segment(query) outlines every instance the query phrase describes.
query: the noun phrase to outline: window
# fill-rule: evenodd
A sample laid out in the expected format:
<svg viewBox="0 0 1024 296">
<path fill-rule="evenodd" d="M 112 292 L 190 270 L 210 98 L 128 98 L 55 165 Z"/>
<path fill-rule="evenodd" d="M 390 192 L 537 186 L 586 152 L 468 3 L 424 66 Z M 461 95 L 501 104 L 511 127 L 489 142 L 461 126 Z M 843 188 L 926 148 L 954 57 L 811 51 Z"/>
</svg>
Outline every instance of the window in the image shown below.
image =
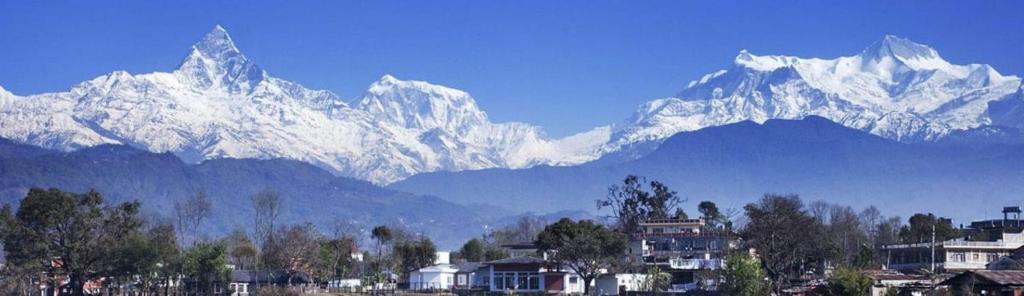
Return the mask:
<svg viewBox="0 0 1024 296">
<path fill-rule="evenodd" d="M 528 281 L 528 273 L 518 273 L 518 279 L 516 288 L 519 289 L 528 289 L 529 284 Z"/>
<path fill-rule="evenodd" d="M 502 273 L 494 273 L 494 286 L 496 290 L 503 290 L 505 289 L 504 280 L 504 274 Z"/>
<path fill-rule="evenodd" d="M 950 255 L 952 263 L 953 262 L 965 262 L 966 260 L 965 254 L 961 252 L 954 252 Z"/>
<path fill-rule="evenodd" d="M 506 290 L 507 289 L 515 289 L 515 273 L 506 273 L 505 276 L 504 281 Z"/>
<path fill-rule="evenodd" d="M 987 254 L 987 262 L 993 262 L 999 259 L 999 254 L 992 253 L 988 253 L 990 254 Z"/>
<path fill-rule="evenodd" d="M 461 275 L 458 275 L 458 285 L 466 285 L 467 279 L 467 275 L 463 274 L 459 274 Z"/>
<path fill-rule="evenodd" d="M 578 280 L 578 277 L 574 276 L 571 276 L 569 279 L 569 283 L 572 284 L 577 284 Z"/>
<path fill-rule="evenodd" d="M 979 261 L 980 259 L 980 255 L 977 253 L 973 253 L 972 256 L 972 260 L 975 261 Z"/>
<path fill-rule="evenodd" d="M 449 285 L 451 285 L 453 280 L 452 277 L 453 276 L 448 275 L 450 276 L 445 276 L 446 280 L 446 283 Z"/>
<path fill-rule="evenodd" d="M 657 227 L 659 228 L 654 228 L 653 227 L 652 232 L 656 234 L 664 233 L 664 228 L 663 228 Z"/>
</svg>

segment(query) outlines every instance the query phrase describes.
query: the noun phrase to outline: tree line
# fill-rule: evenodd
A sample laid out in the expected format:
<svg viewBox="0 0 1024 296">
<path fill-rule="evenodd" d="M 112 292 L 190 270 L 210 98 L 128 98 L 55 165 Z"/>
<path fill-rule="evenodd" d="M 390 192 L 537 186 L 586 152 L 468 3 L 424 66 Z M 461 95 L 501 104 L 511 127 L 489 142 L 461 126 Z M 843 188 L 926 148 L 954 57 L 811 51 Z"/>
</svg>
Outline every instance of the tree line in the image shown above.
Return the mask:
<svg viewBox="0 0 1024 296">
<path fill-rule="evenodd" d="M 214 207 L 204 192 L 176 201 L 171 218 L 141 217 L 139 201 L 107 204 L 98 192 L 72 193 L 54 189 L 33 188 L 15 208 L 9 204 L 0 209 L 0 236 L 6 261 L 0 273 L 0 289 L 26 295 L 41 282 L 56 287 L 61 279 L 69 281 L 60 291 L 62 295 L 83 295 L 85 283 L 102 278 L 103 288 L 113 292 L 129 286 L 146 295 L 208 294 L 229 278 L 228 264 L 243 270 L 285 270 L 288 284 L 300 270 L 322 284 L 333 279 L 360 278 L 366 285 L 406 280 L 411 271 L 434 264 L 437 248 L 428 237 L 412 232 L 399 225 L 380 225 L 367 231 L 341 221 L 324 232 L 309 223 L 290 224 L 279 220 L 285 198 L 269 188 L 251 196 L 252 225 L 235 229 L 222 237 L 212 238 L 203 231 Z M 711 200 L 698 202 L 698 216 L 706 222 L 704 232 L 712 232 L 741 242 L 739 250 L 727 250 L 726 269 L 699 275 L 706 278 L 724 279 L 720 288 L 732 295 L 762 295 L 768 290 L 780 291 L 806 274 L 823 275 L 826 267 L 837 270 L 833 285 L 837 291 L 863 290 L 864 270 L 878 268 L 884 257 L 874 251 L 882 244 L 927 242 L 935 229 L 936 241 L 961 236 L 948 219 L 928 213 L 914 214 L 905 225 L 900 217 L 886 217 L 873 205 L 858 211 L 850 207 L 818 201 L 806 204 L 796 195 L 768 194 L 740 209 L 721 209 Z M 454 261 L 485 262 L 509 257 L 502 245 L 532 242 L 555 261 L 579 274 L 588 287 L 602 270 L 648 273 L 650 290 L 665 289 L 665 272 L 623 260 L 630 234 L 640 231 L 639 223 L 648 219 L 689 218 L 682 206 L 688 200 L 662 183 L 628 175 L 622 183 L 610 187 L 607 196 L 597 202 L 598 208 L 610 214 L 602 221 L 562 219 L 553 223 L 525 215 L 514 223 L 469 240 L 451 256 Z M 190 279 L 187 286 L 166 285 L 180 276 Z M 366 251 L 361 249 L 363 231 L 370 233 Z"/>
<path fill-rule="evenodd" d="M 360 251 L 360 229 L 348 223 L 337 222 L 327 233 L 308 223 L 289 224 L 277 220 L 285 198 L 269 188 L 252 195 L 253 224 L 249 229 L 238 228 L 221 237 L 211 238 L 203 230 L 213 208 L 208 196 L 202 192 L 176 201 L 172 217 L 141 216 L 139 202 L 107 203 L 98 192 L 74 193 L 53 189 L 32 188 L 17 206 L 6 204 L 0 211 L 0 239 L 4 252 L 4 263 L 0 269 L 0 294 L 35 295 L 40 283 L 55 288 L 60 295 L 84 295 L 86 283 L 99 280 L 105 293 L 148 295 L 208 295 L 218 287 L 226 292 L 232 264 L 238 270 L 281 270 L 287 286 L 301 272 L 308 274 L 316 283 L 323 284 L 334 279 L 363 277 L 372 271 L 394 271 L 398 275 L 432 263 L 437 249 L 429 238 L 412 234 L 399 226 L 380 226 L 389 229 L 387 240 L 387 256 L 371 262 L 361 261 L 370 254 Z M 186 279 L 182 286 L 176 280 Z M 374 277 L 365 277 L 371 283 Z"/>
</svg>

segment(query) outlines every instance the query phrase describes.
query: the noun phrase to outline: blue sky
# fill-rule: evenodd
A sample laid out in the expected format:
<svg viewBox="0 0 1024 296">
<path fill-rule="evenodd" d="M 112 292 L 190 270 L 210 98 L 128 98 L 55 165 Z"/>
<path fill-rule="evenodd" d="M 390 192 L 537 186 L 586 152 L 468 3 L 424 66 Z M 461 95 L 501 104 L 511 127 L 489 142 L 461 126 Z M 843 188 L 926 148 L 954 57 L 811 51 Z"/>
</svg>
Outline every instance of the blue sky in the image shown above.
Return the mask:
<svg viewBox="0 0 1024 296">
<path fill-rule="evenodd" d="M 19 95 L 64 90 L 74 84 L 117 69 L 140 73 L 174 69 L 193 43 L 218 23 L 225 26 L 243 52 L 273 75 L 298 82 L 312 88 L 329 89 L 349 101 L 359 97 L 369 84 L 388 72 L 402 79 L 424 80 L 469 91 L 494 121 L 522 121 L 544 126 L 552 136 L 560 136 L 625 119 L 642 102 L 671 95 L 700 75 L 729 66 L 740 48 L 759 54 L 785 54 L 809 57 L 831 57 L 854 54 L 886 34 L 895 34 L 932 46 L 953 63 L 989 63 L 1004 74 L 1024 75 L 1024 1 L 888 1 L 851 3 L 835 1 L 768 1 L 755 3 L 727 1 L 503 1 L 281 1 L 288 4 L 254 1 L 73 1 L 1 1 L 0 10 L 0 85 Z"/>
</svg>

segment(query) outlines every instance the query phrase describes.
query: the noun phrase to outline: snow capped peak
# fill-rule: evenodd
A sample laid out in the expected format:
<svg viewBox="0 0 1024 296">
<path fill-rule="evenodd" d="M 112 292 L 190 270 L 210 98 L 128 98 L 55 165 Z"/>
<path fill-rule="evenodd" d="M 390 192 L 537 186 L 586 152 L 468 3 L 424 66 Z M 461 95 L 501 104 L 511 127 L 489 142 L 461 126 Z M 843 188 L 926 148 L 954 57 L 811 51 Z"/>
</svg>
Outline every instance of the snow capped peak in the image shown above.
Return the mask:
<svg viewBox="0 0 1024 296">
<path fill-rule="evenodd" d="M 474 99 L 467 93 L 463 91 L 422 81 L 404 81 L 389 75 L 384 75 L 370 86 L 366 94 L 359 102 L 357 108 L 368 112 L 379 120 L 385 120 L 406 128 L 421 129 L 426 130 L 436 128 L 441 128 L 451 131 L 464 131 L 470 127 L 487 121 L 486 114 L 478 108 Z"/>
<path fill-rule="evenodd" d="M 235 45 L 227 31 L 219 25 L 217 25 L 199 41 L 193 47 L 205 55 L 213 57 L 219 57 L 227 55 L 232 55 L 241 54 L 237 47 Z"/>
<path fill-rule="evenodd" d="M 864 55 L 870 55 L 874 54 L 875 57 L 886 56 L 891 56 L 903 59 L 941 59 L 937 51 L 930 47 L 904 38 L 893 35 L 886 35 L 883 39 L 864 50 Z"/>
<path fill-rule="evenodd" d="M 229 92 L 246 92 L 251 90 L 260 82 L 268 78 L 267 74 L 254 63 L 248 60 L 235 45 L 228 33 L 223 27 L 217 25 L 198 42 L 194 44 L 189 54 L 181 64 L 177 72 L 186 78 L 193 85 L 203 88 L 223 87 Z"/>
<path fill-rule="evenodd" d="M 862 64 L 865 69 L 880 69 L 892 72 L 902 65 L 914 70 L 921 70 L 950 69 L 953 65 L 943 59 L 936 50 L 926 45 L 920 44 L 905 38 L 892 35 L 887 35 L 881 40 L 876 42 L 864 50 L 858 55 L 862 60 Z"/>
<path fill-rule="evenodd" d="M 384 74 L 378 81 L 379 84 L 386 85 L 384 84 L 389 85 L 397 83 L 400 81 L 395 77 L 389 74 Z"/>
<path fill-rule="evenodd" d="M 761 71 L 771 71 L 780 68 L 791 66 L 799 60 L 795 57 L 787 56 L 761 56 L 755 55 L 743 48 L 738 54 L 734 60 L 735 65 Z"/>
</svg>

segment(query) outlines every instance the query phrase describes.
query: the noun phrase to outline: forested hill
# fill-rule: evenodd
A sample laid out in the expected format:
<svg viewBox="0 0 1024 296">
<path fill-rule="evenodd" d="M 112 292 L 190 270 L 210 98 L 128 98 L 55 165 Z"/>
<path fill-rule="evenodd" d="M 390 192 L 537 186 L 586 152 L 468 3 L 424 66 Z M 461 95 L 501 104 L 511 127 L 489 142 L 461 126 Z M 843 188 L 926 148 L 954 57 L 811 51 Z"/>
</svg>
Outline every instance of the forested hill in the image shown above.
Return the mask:
<svg viewBox="0 0 1024 296">
<path fill-rule="evenodd" d="M 118 145 L 103 145 L 65 153 L 15 143 L 5 139 L 0 139 L 0 202 L 16 202 L 32 187 L 56 187 L 68 191 L 83 192 L 94 188 L 110 201 L 141 200 L 144 213 L 171 217 L 175 202 L 205 191 L 213 206 L 211 218 L 206 224 L 211 235 L 221 234 L 237 227 L 251 228 L 253 207 L 250 197 L 261 190 L 270 189 L 280 193 L 283 205 L 280 221 L 284 224 L 311 222 L 328 232 L 333 224 L 340 222 L 362 224 L 368 229 L 377 224 L 403 225 L 414 231 L 429 235 L 441 246 L 460 245 L 463 239 L 481 234 L 487 221 L 471 209 L 431 196 L 419 196 L 382 188 L 367 182 L 335 176 L 310 164 L 288 160 L 220 159 L 193 165 L 184 163 L 170 153 L 158 154 Z"/>
</svg>

